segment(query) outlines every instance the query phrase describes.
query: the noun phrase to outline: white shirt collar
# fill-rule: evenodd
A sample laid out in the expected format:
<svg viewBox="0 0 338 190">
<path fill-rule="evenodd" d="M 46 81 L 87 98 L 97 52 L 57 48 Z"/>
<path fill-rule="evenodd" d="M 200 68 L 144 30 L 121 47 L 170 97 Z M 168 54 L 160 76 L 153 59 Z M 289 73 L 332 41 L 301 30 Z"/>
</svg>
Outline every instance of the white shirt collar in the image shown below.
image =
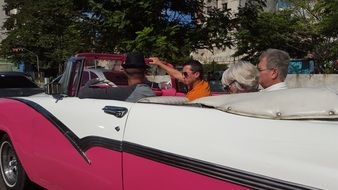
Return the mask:
<svg viewBox="0 0 338 190">
<path fill-rule="evenodd" d="M 267 88 L 260 90 L 263 91 L 271 91 L 278 90 L 287 89 L 287 86 L 285 82 L 282 82 L 275 84 Z"/>
</svg>

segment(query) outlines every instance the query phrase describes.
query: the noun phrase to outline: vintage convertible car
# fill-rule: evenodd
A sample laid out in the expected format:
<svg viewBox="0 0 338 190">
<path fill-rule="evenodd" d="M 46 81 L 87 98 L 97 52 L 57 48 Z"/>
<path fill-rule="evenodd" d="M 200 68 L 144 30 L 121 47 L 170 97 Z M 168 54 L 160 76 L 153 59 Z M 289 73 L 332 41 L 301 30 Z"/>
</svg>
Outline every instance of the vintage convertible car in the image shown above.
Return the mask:
<svg viewBox="0 0 338 190">
<path fill-rule="evenodd" d="M 276 91 L 205 97 L 188 103 L 184 97 L 170 96 L 161 96 L 145 98 L 136 103 L 111 100 L 89 99 L 80 99 L 76 96 L 82 82 L 79 74 L 84 67 L 82 59 L 73 59 L 77 66 L 72 65 L 56 84 L 51 84 L 47 94 L 39 94 L 28 97 L 0 98 L 0 167 L 2 178 L 7 189 L 24 189 L 27 182 L 31 181 L 46 189 L 106 189 L 126 190 L 145 189 L 149 190 L 190 189 L 284 189 L 289 190 L 329 189 L 334 190 L 338 189 L 338 98 L 337 93 L 326 89 L 291 89 Z"/>
</svg>

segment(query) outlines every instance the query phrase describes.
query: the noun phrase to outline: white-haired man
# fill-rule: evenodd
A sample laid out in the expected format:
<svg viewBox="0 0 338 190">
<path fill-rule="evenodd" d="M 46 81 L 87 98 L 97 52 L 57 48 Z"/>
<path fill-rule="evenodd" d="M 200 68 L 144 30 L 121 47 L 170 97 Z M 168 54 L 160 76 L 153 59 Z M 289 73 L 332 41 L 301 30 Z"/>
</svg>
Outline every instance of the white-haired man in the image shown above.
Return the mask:
<svg viewBox="0 0 338 190">
<path fill-rule="evenodd" d="M 290 57 L 288 53 L 284 51 L 276 49 L 268 49 L 260 55 L 259 59 L 259 63 L 257 67 L 259 72 L 259 81 L 260 85 L 264 88 L 262 91 L 269 91 L 285 89 L 288 87 L 284 81 L 285 81 L 287 75 L 289 62 L 290 61 Z"/>
</svg>

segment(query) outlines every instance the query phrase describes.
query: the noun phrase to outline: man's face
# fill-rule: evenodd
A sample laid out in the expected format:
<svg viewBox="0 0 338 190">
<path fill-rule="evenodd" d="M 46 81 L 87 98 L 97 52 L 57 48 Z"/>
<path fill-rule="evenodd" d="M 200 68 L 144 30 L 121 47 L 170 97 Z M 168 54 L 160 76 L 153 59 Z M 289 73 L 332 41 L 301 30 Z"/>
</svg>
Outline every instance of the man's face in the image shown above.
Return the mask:
<svg viewBox="0 0 338 190">
<path fill-rule="evenodd" d="M 259 82 L 262 87 L 265 88 L 269 87 L 271 85 L 273 78 L 272 80 L 273 69 L 268 69 L 267 66 L 267 58 L 265 57 L 263 58 L 262 58 L 257 66 L 259 73 Z"/>
<path fill-rule="evenodd" d="M 183 81 L 186 85 L 191 86 L 197 79 L 198 81 L 199 74 L 198 72 L 194 72 L 191 70 L 191 66 L 189 65 L 185 65 L 183 68 L 182 74 L 183 76 Z"/>
</svg>

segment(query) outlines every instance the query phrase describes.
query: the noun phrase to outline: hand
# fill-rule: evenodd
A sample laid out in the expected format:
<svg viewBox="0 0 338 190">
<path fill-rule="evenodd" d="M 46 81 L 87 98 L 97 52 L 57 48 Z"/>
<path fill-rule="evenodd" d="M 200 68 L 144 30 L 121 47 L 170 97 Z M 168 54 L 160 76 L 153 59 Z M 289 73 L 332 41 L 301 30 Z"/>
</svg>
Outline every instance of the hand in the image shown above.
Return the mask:
<svg viewBox="0 0 338 190">
<path fill-rule="evenodd" d="M 98 78 L 93 78 L 95 79 L 92 79 L 86 82 L 85 86 L 89 86 L 97 84 L 98 83 L 102 81 Z"/>
<path fill-rule="evenodd" d="M 106 79 L 102 80 L 101 81 L 101 82 L 107 84 L 112 87 L 117 87 L 117 85 L 116 85 L 112 82 Z"/>
<path fill-rule="evenodd" d="M 149 61 L 150 59 L 149 64 L 154 65 L 158 65 L 158 66 L 162 64 L 163 64 L 161 60 L 157 57 L 151 57 L 150 56 Z"/>
<path fill-rule="evenodd" d="M 93 87 L 94 87 L 100 84 L 105 84 L 111 87 L 117 87 L 114 83 L 106 79 L 102 79 L 97 78 L 89 80 L 86 84 L 86 86 Z"/>
</svg>

